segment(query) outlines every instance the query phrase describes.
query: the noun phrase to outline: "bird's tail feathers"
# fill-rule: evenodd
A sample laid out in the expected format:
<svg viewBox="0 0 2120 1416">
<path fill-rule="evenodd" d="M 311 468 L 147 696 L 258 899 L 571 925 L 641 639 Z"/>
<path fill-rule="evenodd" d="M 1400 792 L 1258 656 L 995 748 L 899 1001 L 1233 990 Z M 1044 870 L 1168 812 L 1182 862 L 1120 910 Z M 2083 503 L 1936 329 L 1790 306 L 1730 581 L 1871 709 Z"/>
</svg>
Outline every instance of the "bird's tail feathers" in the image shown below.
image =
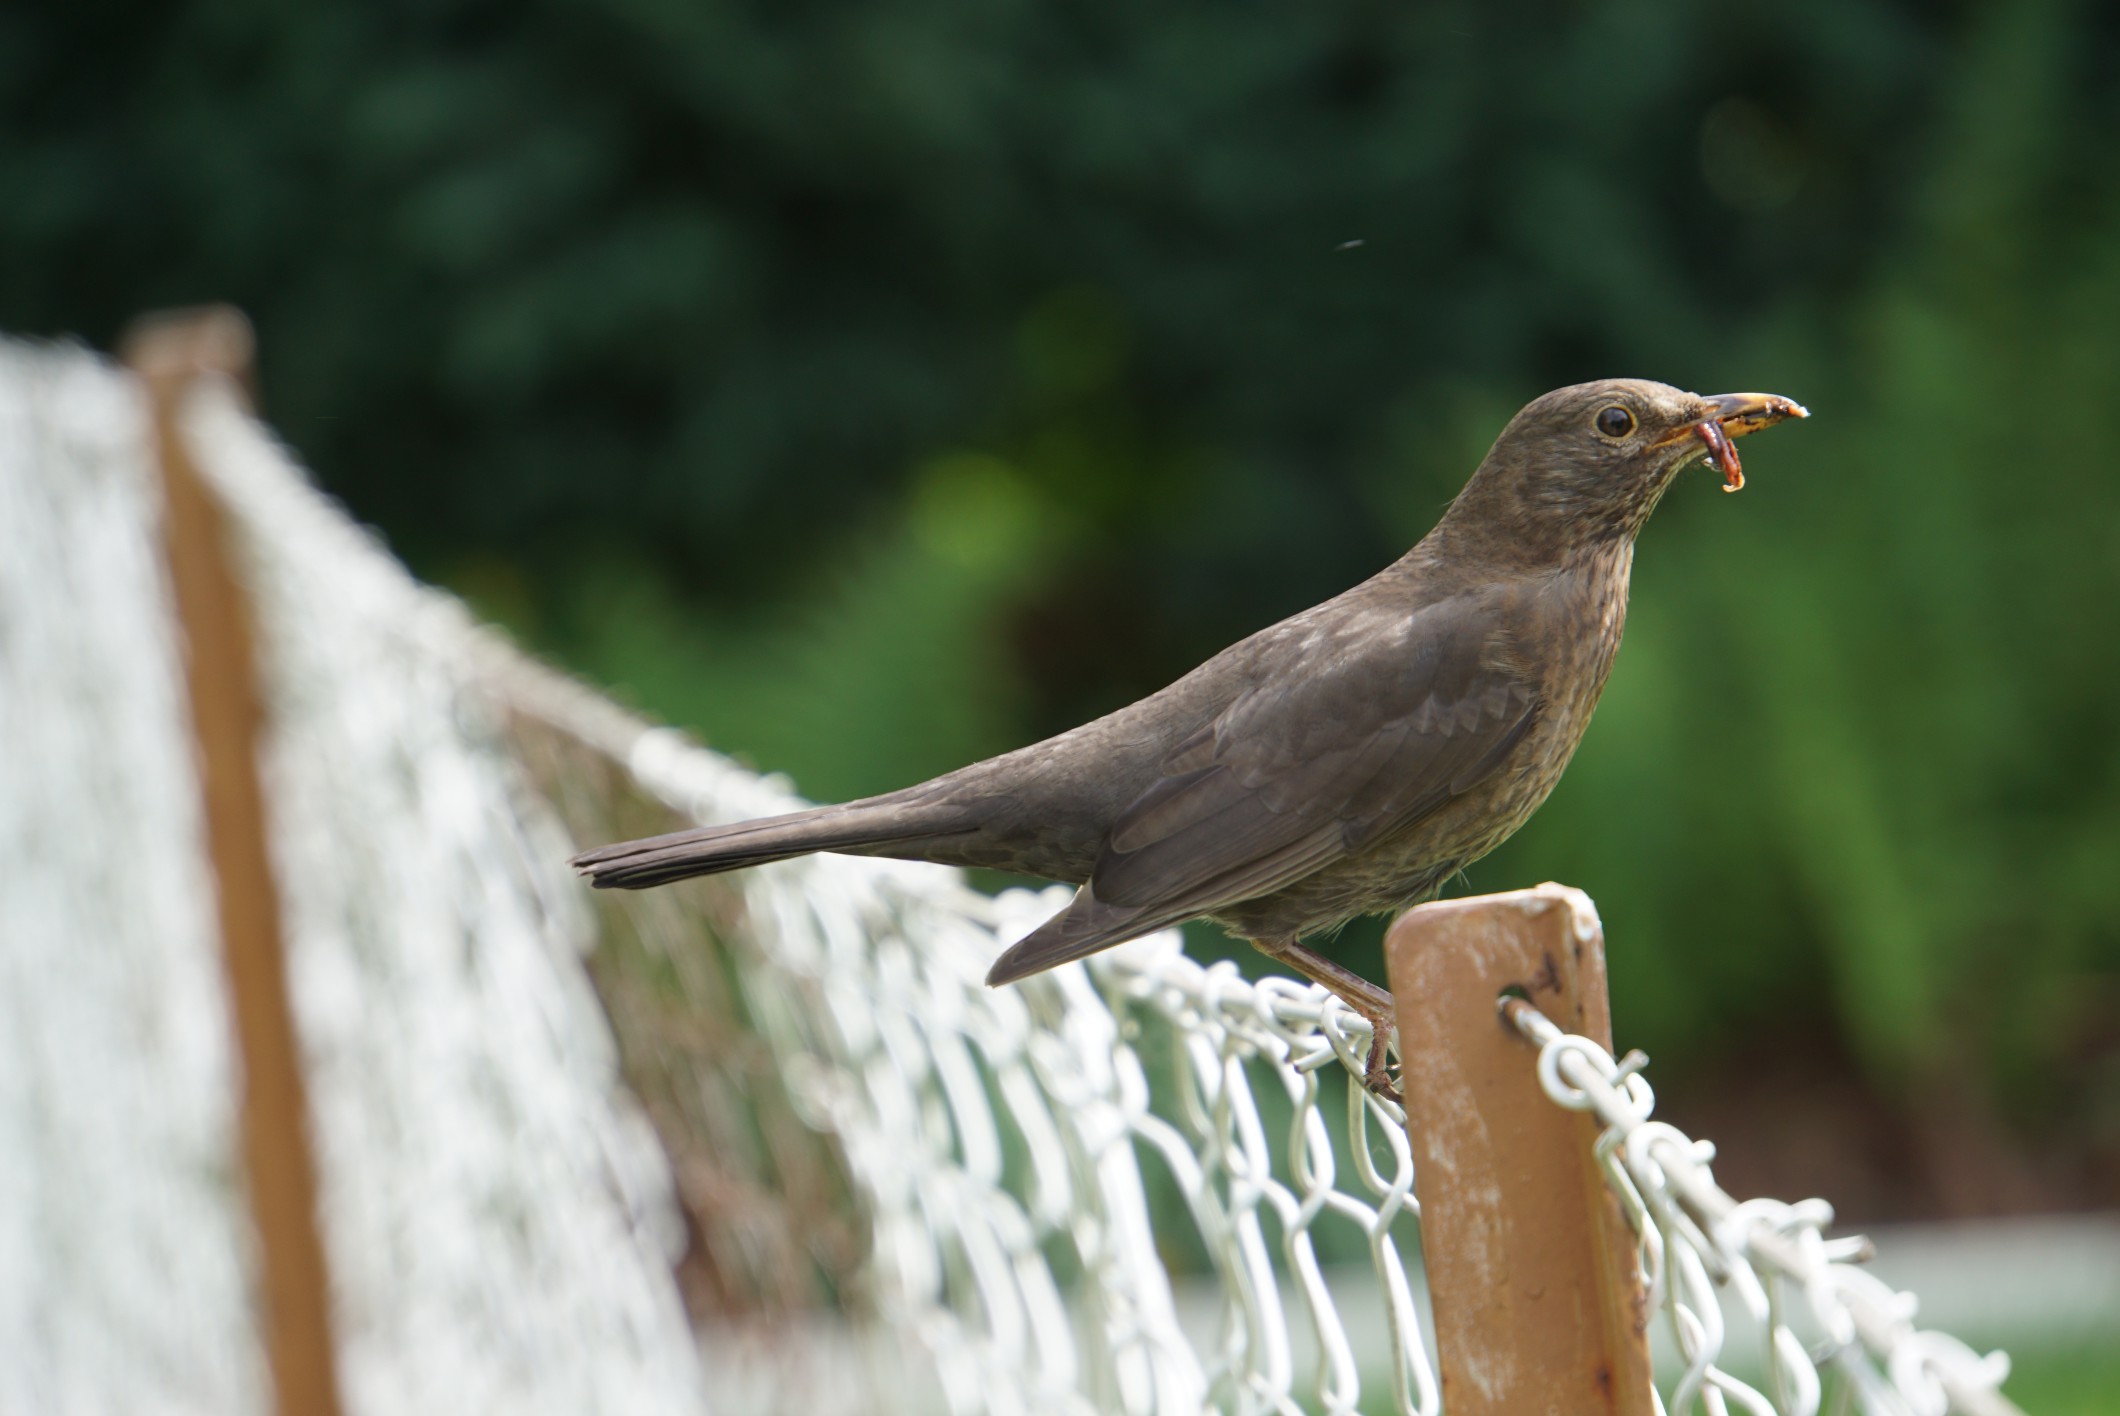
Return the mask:
<svg viewBox="0 0 2120 1416">
<path fill-rule="evenodd" d="M 690 830 L 614 844 L 576 856 L 570 863 L 598 888 L 640 889 L 824 851 L 842 851 L 920 858 L 919 842 L 948 832 L 948 825 L 934 812 L 887 798 L 841 805 L 820 807 L 780 816 Z"/>
</svg>

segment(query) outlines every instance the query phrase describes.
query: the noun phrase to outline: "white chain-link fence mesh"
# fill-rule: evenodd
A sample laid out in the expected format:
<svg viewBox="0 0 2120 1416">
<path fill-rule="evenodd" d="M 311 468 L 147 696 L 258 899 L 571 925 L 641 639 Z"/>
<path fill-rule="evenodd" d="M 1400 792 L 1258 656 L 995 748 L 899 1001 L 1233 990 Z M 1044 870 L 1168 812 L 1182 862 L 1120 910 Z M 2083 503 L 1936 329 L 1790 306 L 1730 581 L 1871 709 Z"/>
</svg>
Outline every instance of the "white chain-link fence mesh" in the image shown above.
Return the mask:
<svg viewBox="0 0 2120 1416">
<path fill-rule="evenodd" d="M 162 575 L 145 408 L 134 387 L 88 357 L 0 343 L 0 1409 L 9 1412 L 258 1411 L 265 1377 L 246 1288 L 247 1218 L 233 1180 L 236 1080 L 188 730 L 181 713 L 181 668 Z M 171 1279 L 182 1274 L 183 1302 L 169 1302 Z"/>
<path fill-rule="evenodd" d="M 256 607 L 272 727 L 264 758 L 347 1408 L 357 1413 L 468 1411 L 1436 1412 L 1441 1405 L 1421 1308 L 1410 1154 L 1397 1110 L 1347 1083 L 1368 1048 L 1367 1025 L 1315 988 L 1198 966 L 1165 934 L 1001 991 L 980 982 L 992 955 L 1057 903 L 1022 891 L 986 898 L 944 868 L 825 856 L 592 904 L 563 869 L 571 844 L 786 809 L 788 792 L 522 658 L 446 597 L 421 587 L 309 487 L 226 388 L 206 382 L 187 401 L 185 436 L 239 530 L 239 563 Z M 137 387 L 80 351 L 0 347 L 0 716 L 10 758 L 0 802 L 0 1196 L 0 1410 L 34 1412 L 266 1410 L 248 1228 L 232 1133 L 232 1072 L 171 611 L 156 552 L 157 486 Z M 1979 1398 L 1998 1370 L 1908 1326 L 1898 1300 L 1859 1295 L 1815 1207 L 1716 1209 L 1696 1195 L 1687 1142 L 1647 1121 L 1639 1079 L 1556 1043 L 1547 1069 L 1631 1138 L 1615 1171 L 1648 1218 L 1643 1247 L 1684 1356 L 1673 1408 L 1814 1411 L 1821 1363 L 1854 1410 L 1927 1414 L 1957 1382 Z M 1722 1337 L 1703 1283 L 1760 1295 L 1775 1365 L 1753 1390 L 1716 1368 Z"/>
<path fill-rule="evenodd" d="M 1952 1336 L 1915 1327 L 1918 1303 L 1856 1265 L 1870 1257 L 1868 1241 L 1858 1236 L 1827 1239 L 1833 1209 L 1824 1201 L 1735 1200 L 1718 1187 L 1711 1172 L 1714 1148 L 1652 1118 L 1655 1097 L 1640 1070 L 1647 1060 L 1637 1053 L 1619 1061 L 1588 1038 L 1567 1034 L 1528 1006 L 1510 1003 L 1507 1015 L 1539 1049 L 1538 1072 L 1543 1090 L 1563 1108 L 1594 1112 L 1606 1125 L 1595 1151 L 1638 1234 L 1652 1303 L 1683 1365 L 1673 1384 L 1670 1407 L 1681 1412 L 1698 1406 L 1716 1416 L 1734 1408 L 1762 1416 L 1813 1416 L 1826 1402 L 1825 1377 L 1837 1378 L 1834 1408 L 1921 1416 L 2011 1411 L 1996 1395 L 2009 1364 L 2000 1353 L 1980 1356 Z M 1766 1370 L 1756 1386 L 1725 1369 L 1724 1350 L 1730 1339 L 1718 1287 L 1731 1289 L 1762 1336 Z"/>
</svg>

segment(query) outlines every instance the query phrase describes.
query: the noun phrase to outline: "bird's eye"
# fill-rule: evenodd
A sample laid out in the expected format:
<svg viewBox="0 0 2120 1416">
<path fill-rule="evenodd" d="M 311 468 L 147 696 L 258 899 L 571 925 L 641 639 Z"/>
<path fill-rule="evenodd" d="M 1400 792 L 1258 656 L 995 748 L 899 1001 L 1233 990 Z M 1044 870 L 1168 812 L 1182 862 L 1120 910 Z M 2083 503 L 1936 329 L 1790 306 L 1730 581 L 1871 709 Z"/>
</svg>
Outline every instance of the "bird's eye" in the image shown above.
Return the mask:
<svg viewBox="0 0 2120 1416">
<path fill-rule="evenodd" d="M 1635 419 L 1631 412 L 1622 406 L 1607 406 L 1596 416 L 1595 425 L 1599 432 L 1608 437 L 1616 439 L 1626 436 L 1635 427 Z"/>
</svg>

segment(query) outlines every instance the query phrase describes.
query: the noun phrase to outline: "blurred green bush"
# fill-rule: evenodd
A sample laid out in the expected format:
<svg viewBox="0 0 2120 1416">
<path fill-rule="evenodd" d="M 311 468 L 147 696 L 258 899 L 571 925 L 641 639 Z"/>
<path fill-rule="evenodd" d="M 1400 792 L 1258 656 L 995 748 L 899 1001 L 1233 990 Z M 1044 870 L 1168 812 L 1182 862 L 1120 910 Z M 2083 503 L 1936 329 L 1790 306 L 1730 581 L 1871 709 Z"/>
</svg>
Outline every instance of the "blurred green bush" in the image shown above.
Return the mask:
<svg viewBox="0 0 2120 1416">
<path fill-rule="evenodd" d="M 105 339 L 140 308 L 228 298 L 257 319 L 269 416 L 333 488 L 415 562 L 552 652 L 821 798 L 886 788 L 1063 727 L 1157 686 L 1218 646 L 1363 577 L 1425 531 L 1513 407 L 1551 385 L 1616 373 L 1796 395 L 1819 416 L 1746 446 L 1752 485 L 1735 500 L 1683 483 L 1644 540 L 1628 647 L 1580 761 L 1539 819 L 1469 877 L 1482 890 L 1559 877 L 1590 889 L 1607 914 L 1623 1032 L 1678 1061 L 1750 1036 L 1843 1052 L 1911 1111 L 1935 1095 L 2120 1171 L 2119 476 L 2108 444 L 2120 383 L 2120 19 L 2086 3 L 1919 8 L 1873 0 L 1741 6 L 1295 5 L 618 0 L 273 6 L 115 2 L 0 12 L 0 326 Z"/>
</svg>

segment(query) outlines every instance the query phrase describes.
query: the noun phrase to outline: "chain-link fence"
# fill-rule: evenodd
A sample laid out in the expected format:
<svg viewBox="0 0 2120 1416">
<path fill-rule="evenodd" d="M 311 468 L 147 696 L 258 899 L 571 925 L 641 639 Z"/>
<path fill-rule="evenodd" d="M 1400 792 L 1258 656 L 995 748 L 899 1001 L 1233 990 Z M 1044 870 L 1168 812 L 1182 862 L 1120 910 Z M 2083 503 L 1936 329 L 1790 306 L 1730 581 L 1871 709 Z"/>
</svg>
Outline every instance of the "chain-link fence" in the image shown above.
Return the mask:
<svg viewBox="0 0 2120 1416">
<path fill-rule="evenodd" d="M 636 896 L 587 898 L 563 868 L 572 844 L 788 809 L 790 792 L 526 659 L 447 597 L 422 587 L 307 484 L 224 383 L 205 379 L 185 396 L 181 433 L 237 530 L 232 556 L 255 609 L 268 722 L 262 757 L 312 1136 L 343 1400 L 353 1412 L 472 1411 L 1437 1412 L 1441 1405 L 1420 1280 L 1412 1155 L 1399 1109 L 1347 1083 L 1368 1050 L 1367 1024 L 1316 988 L 1191 961 L 1167 933 L 999 991 L 980 981 L 994 953 L 1058 903 L 1023 890 L 988 898 L 942 867 L 820 856 Z M 156 477 L 137 384 L 78 349 L 0 349 L 0 719 L 13 760 L 0 802 L 0 972 L 13 1041 L 0 1066 L 0 1408 L 25 1411 L 268 1410 L 252 1249 L 229 1116 L 238 1061 L 229 1055 L 171 603 L 155 559 Z M 2001 1365 L 1913 1327 L 1903 1299 L 1868 1284 L 1822 1205 L 1735 1204 L 1713 1188 L 1698 1147 L 1651 1119 L 1638 1070 L 1524 1019 L 1547 1090 L 1609 1123 L 1599 1156 L 1637 1220 L 1656 1303 L 1677 1336 L 1672 1410 L 1986 1412 Z M 1723 1370 L 1718 1284 L 1747 1295 L 1772 1361 L 1747 1380 Z"/>
</svg>

